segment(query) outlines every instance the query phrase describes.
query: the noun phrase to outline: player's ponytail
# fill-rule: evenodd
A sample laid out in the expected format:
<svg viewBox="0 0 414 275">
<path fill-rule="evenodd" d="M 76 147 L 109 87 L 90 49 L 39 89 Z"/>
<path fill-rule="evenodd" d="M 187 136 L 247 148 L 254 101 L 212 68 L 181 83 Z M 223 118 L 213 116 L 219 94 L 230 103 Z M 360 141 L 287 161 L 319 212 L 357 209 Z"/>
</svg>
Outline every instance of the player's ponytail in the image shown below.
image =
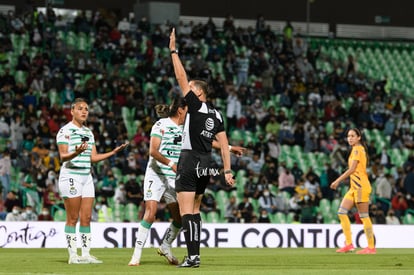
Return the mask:
<svg viewBox="0 0 414 275">
<path fill-rule="evenodd" d="M 169 110 L 170 106 L 166 104 L 159 104 L 154 107 L 158 117 L 161 118 L 167 118 L 169 115 Z"/>
</svg>

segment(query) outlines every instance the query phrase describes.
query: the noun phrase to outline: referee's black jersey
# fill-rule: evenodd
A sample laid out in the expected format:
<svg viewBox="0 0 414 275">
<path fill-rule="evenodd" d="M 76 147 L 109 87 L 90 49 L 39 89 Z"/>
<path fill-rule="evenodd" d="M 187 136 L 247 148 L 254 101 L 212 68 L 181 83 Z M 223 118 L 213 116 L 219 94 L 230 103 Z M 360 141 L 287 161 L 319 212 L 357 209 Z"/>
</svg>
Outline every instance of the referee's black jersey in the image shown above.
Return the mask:
<svg viewBox="0 0 414 275">
<path fill-rule="evenodd" d="M 210 103 L 200 101 L 196 95 L 191 91 L 184 97 L 188 106 L 188 110 L 184 126 L 182 148 L 184 150 L 193 150 L 200 153 L 210 153 L 212 149 L 212 141 L 217 133 L 224 131 L 224 122 L 221 113 L 214 108 Z"/>
</svg>

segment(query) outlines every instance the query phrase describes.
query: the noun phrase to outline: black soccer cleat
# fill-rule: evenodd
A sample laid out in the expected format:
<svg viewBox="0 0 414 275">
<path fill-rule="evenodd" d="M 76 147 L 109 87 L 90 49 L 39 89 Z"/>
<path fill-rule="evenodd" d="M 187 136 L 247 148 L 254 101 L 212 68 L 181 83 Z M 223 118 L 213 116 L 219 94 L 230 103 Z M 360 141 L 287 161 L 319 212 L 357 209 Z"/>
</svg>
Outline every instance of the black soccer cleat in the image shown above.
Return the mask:
<svg viewBox="0 0 414 275">
<path fill-rule="evenodd" d="M 186 256 L 183 261 L 183 262 L 176 267 L 181 268 L 198 268 L 200 265 L 200 258 L 198 256 L 194 259 L 192 260 L 188 257 Z"/>
</svg>

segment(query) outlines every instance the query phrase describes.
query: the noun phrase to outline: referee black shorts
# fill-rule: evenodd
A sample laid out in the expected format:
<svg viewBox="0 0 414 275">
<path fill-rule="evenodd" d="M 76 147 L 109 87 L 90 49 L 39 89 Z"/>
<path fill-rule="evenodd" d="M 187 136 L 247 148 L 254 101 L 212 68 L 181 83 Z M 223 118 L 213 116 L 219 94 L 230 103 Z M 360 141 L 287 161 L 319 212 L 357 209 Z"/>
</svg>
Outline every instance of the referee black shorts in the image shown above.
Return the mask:
<svg viewBox="0 0 414 275">
<path fill-rule="evenodd" d="M 203 194 L 210 179 L 210 175 L 211 153 L 200 154 L 194 151 L 187 150 L 183 150 L 180 154 L 179 162 L 178 163 L 176 176 L 175 187 L 176 192 L 186 191 L 189 192 L 196 192 L 196 194 Z"/>
</svg>

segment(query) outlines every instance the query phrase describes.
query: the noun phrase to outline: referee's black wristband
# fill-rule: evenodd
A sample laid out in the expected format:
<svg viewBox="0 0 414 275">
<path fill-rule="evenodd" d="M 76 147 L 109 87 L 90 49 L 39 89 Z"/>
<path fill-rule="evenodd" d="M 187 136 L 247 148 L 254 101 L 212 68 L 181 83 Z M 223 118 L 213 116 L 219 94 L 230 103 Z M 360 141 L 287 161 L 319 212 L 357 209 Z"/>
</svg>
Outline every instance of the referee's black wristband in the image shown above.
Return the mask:
<svg viewBox="0 0 414 275">
<path fill-rule="evenodd" d="M 226 170 L 225 169 L 224 174 L 233 174 L 232 170 Z"/>
<path fill-rule="evenodd" d="M 178 50 L 176 48 L 175 50 L 171 50 L 170 53 L 171 54 L 178 54 Z"/>
</svg>

